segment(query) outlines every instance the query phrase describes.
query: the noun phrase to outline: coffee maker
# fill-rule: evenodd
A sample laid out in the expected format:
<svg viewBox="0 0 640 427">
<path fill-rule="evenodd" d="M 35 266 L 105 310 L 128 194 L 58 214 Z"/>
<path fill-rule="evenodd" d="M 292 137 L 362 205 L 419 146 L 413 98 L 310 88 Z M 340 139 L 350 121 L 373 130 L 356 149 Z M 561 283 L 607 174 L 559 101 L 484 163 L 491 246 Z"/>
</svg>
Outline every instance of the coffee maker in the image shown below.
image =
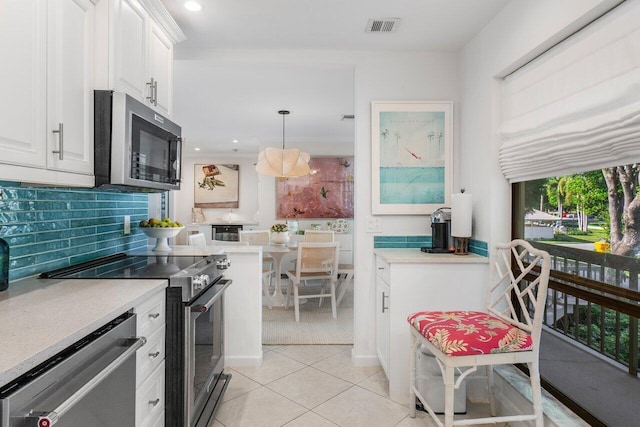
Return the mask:
<svg viewBox="0 0 640 427">
<path fill-rule="evenodd" d="M 432 239 L 432 247 L 422 247 L 420 251 L 428 253 L 452 253 L 451 230 L 451 208 L 447 207 L 443 207 L 432 212 L 431 217 Z"/>
</svg>

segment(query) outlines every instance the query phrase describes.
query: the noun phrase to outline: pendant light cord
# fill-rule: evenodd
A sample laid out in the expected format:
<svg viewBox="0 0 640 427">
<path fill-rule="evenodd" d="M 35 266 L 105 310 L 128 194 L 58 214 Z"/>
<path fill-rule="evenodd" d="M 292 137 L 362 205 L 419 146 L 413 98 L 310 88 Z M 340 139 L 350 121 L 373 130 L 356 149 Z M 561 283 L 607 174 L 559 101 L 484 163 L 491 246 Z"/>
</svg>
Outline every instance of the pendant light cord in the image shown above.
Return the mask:
<svg viewBox="0 0 640 427">
<path fill-rule="evenodd" d="M 289 110 L 280 110 L 279 109 L 278 114 L 281 114 L 283 118 L 283 133 L 282 131 L 283 137 L 283 139 L 282 148 L 284 152 L 285 146 L 285 116 L 291 113 L 290 112 Z"/>
</svg>

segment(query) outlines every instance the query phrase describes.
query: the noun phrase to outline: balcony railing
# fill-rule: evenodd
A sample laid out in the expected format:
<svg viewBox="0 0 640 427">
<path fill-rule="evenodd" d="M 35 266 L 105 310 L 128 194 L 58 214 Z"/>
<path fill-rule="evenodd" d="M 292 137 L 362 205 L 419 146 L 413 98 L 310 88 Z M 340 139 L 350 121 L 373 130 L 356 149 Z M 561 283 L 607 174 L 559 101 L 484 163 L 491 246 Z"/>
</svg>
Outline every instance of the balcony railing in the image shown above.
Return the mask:
<svg viewBox="0 0 640 427">
<path fill-rule="evenodd" d="M 637 376 L 638 370 L 639 343 L 638 338 L 638 319 L 640 315 L 640 294 L 639 290 L 640 260 L 632 258 L 577 249 L 564 246 L 552 245 L 531 241 L 532 245 L 548 252 L 552 258 L 552 262 L 544 324 L 548 327 L 626 366 L 630 375 Z"/>
</svg>

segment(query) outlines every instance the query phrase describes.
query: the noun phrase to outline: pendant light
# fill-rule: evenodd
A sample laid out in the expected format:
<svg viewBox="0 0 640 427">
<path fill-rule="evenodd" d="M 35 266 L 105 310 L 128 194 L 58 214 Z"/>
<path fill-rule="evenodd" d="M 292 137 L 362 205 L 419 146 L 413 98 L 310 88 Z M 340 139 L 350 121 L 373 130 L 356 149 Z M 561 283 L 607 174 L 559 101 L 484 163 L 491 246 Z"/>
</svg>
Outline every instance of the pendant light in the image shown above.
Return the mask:
<svg viewBox="0 0 640 427">
<path fill-rule="evenodd" d="M 310 159 L 310 155 L 297 149 L 285 149 L 285 116 L 291 113 L 287 110 L 281 110 L 277 112 L 283 116 L 283 138 L 282 149 L 274 147 L 269 147 L 259 153 L 256 171 L 261 174 L 282 178 L 302 176 L 309 174 L 310 170 L 308 163 Z"/>
</svg>

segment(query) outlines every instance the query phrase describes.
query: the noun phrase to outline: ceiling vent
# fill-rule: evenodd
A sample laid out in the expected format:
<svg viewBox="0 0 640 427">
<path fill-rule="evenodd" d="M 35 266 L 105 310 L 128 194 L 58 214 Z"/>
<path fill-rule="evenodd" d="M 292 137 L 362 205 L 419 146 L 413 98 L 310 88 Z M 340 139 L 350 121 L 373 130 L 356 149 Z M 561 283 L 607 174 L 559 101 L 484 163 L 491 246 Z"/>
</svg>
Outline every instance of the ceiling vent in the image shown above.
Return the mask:
<svg viewBox="0 0 640 427">
<path fill-rule="evenodd" d="M 394 32 L 396 29 L 400 21 L 400 18 L 380 18 L 376 19 L 370 19 L 367 25 L 366 32 Z"/>
</svg>

